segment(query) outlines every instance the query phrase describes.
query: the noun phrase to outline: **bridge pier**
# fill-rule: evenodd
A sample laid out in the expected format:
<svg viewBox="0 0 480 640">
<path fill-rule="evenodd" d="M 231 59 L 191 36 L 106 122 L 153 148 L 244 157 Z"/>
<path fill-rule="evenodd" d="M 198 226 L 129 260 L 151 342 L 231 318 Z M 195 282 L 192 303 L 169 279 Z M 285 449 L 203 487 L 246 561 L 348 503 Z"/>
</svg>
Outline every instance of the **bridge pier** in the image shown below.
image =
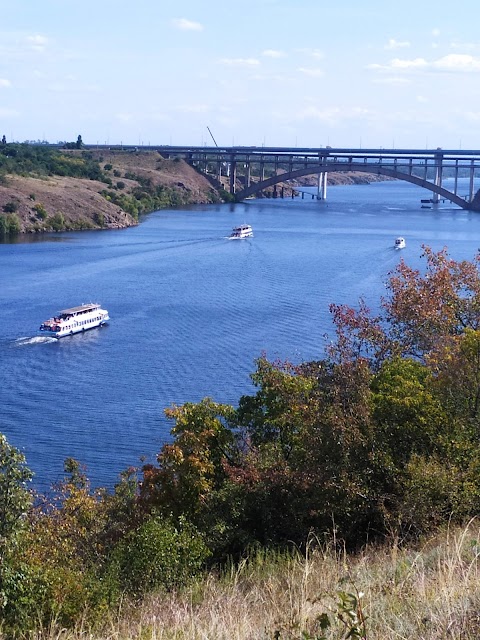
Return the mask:
<svg viewBox="0 0 480 640">
<path fill-rule="evenodd" d="M 435 153 L 435 178 L 434 183 L 436 187 L 442 188 L 443 159 L 443 153 Z M 433 197 L 433 203 L 438 204 L 440 200 L 439 192 L 434 192 Z"/>
<path fill-rule="evenodd" d="M 322 172 L 318 174 L 317 193 L 317 197 L 316 195 L 317 200 L 326 200 L 327 192 L 327 172 Z"/>
<path fill-rule="evenodd" d="M 230 193 L 235 196 L 236 190 L 236 161 L 232 158 L 230 162 Z"/>
<path fill-rule="evenodd" d="M 475 172 L 474 161 L 473 159 L 471 160 L 470 177 L 469 200 L 470 204 L 473 201 L 474 197 L 474 174 Z"/>
</svg>

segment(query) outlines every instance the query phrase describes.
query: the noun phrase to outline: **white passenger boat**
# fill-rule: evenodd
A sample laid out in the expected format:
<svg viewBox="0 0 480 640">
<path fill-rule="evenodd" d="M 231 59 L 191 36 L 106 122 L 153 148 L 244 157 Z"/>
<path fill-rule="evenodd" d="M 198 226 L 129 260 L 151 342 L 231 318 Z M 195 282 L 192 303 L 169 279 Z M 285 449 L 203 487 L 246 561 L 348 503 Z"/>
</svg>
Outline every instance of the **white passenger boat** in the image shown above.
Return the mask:
<svg viewBox="0 0 480 640">
<path fill-rule="evenodd" d="M 401 249 L 405 248 L 406 244 L 405 239 L 402 237 L 397 237 L 395 240 L 395 248 L 397 249 Z"/>
<path fill-rule="evenodd" d="M 229 239 L 242 239 L 250 237 L 253 237 L 253 231 L 251 225 L 244 224 L 233 228 L 232 232 L 229 237 Z"/>
<path fill-rule="evenodd" d="M 91 303 L 85 304 L 60 311 L 58 315 L 47 320 L 40 325 L 39 331 L 41 335 L 59 338 L 81 332 L 104 325 L 109 319 L 109 315 L 107 310 L 101 308 L 101 304 Z"/>
</svg>

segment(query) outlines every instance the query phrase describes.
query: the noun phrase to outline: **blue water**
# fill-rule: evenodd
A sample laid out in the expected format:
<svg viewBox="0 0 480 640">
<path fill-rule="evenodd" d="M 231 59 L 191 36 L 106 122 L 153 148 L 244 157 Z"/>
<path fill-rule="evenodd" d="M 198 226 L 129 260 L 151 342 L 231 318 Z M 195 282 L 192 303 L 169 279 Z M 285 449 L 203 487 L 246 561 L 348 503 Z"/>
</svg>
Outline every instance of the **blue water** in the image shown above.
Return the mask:
<svg viewBox="0 0 480 640">
<path fill-rule="evenodd" d="M 64 459 L 73 456 L 85 464 L 94 485 L 112 485 L 122 470 L 154 459 L 173 426 L 162 414 L 166 407 L 209 396 L 220 402 L 236 404 L 241 395 L 254 391 L 249 376 L 259 355 L 295 361 L 322 358 L 327 333 L 331 332 L 330 302 L 356 304 L 361 296 L 375 310 L 388 274 L 402 257 L 413 266 L 421 267 L 422 242 L 438 250 L 446 245 L 454 259 L 472 258 L 480 245 L 480 216 L 446 203 L 435 209 L 421 209 L 419 200 L 431 194 L 406 183 L 388 182 L 369 185 L 330 187 L 326 203 L 306 198 L 251 201 L 235 205 L 212 205 L 150 214 L 138 227 L 116 231 L 65 233 L 0 246 L 0 429 L 14 445 L 24 451 L 39 488 L 45 488 L 62 477 Z M 63 308 L 98 300 L 111 314 L 110 326 L 60 340 L 36 339 L 39 323 Z M 255 238 L 235 242 L 225 239 L 232 227 L 245 221 L 253 226 Z M 405 236 L 408 246 L 401 252 L 392 246 L 397 235 Z"/>
</svg>

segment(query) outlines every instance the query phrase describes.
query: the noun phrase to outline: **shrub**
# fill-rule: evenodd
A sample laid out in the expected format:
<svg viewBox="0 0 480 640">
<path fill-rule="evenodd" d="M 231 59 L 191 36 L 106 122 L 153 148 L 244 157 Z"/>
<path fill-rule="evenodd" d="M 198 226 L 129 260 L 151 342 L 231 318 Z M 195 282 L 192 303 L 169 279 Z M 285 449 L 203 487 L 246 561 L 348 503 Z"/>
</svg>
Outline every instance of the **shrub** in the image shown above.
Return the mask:
<svg viewBox="0 0 480 640">
<path fill-rule="evenodd" d="M 121 542 L 114 552 L 112 565 L 118 577 L 120 587 L 133 595 L 139 595 L 158 588 L 170 589 L 183 586 L 198 573 L 210 554 L 202 537 L 193 525 L 183 522 L 177 528 L 173 523 L 155 516 L 146 522 Z"/>
<path fill-rule="evenodd" d="M 36 212 L 37 217 L 42 220 L 46 219 L 48 215 L 46 210 L 43 205 L 44 204 L 37 203 L 33 208 Z"/>
<path fill-rule="evenodd" d="M 105 219 L 103 213 L 99 212 L 96 212 L 94 215 L 94 219 L 98 226 L 103 227 L 105 226 Z"/>
<path fill-rule="evenodd" d="M 21 224 L 19 219 L 16 214 L 11 214 L 7 215 L 0 215 L 0 236 L 19 233 L 21 230 Z"/>
<path fill-rule="evenodd" d="M 3 211 L 7 213 L 13 213 L 17 211 L 18 209 L 18 204 L 12 201 L 10 201 L 3 206 Z"/>
<path fill-rule="evenodd" d="M 60 231 L 64 230 L 66 225 L 64 216 L 62 212 L 57 212 L 56 214 L 48 218 L 47 222 L 51 228 L 55 231 Z"/>
</svg>

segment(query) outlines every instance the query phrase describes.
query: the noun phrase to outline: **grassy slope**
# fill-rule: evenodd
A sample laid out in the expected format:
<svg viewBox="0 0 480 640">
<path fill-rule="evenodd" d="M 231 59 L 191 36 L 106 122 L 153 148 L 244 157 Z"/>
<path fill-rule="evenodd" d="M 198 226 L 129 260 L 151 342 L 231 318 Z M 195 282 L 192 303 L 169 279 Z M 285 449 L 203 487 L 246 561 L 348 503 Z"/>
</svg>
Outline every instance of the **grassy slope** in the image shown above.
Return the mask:
<svg viewBox="0 0 480 640">
<path fill-rule="evenodd" d="M 91 634 L 81 627 L 74 631 L 52 629 L 43 636 L 45 640 L 61 639 L 108 638 L 124 639 L 241 640 L 320 640 L 324 636 L 319 624 L 319 617 L 326 612 L 331 624 L 324 637 L 342 640 L 357 621 L 359 634 L 348 637 L 376 640 L 420 639 L 425 640 L 451 639 L 476 640 L 480 637 L 480 569 L 479 524 L 472 521 L 466 528 L 447 531 L 431 539 L 418 548 L 404 549 L 395 544 L 366 548 L 356 556 L 348 556 L 339 545 L 312 545 L 306 554 L 282 555 L 261 551 L 221 576 L 212 574 L 183 594 L 172 593 L 152 595 L 133 605 L 124 602 L 121 611 L 104 620 L 103 629 Z M 356 595 L 360 604 L 359 608 L 339 607 L 341 592 Z"/>
</svg>

